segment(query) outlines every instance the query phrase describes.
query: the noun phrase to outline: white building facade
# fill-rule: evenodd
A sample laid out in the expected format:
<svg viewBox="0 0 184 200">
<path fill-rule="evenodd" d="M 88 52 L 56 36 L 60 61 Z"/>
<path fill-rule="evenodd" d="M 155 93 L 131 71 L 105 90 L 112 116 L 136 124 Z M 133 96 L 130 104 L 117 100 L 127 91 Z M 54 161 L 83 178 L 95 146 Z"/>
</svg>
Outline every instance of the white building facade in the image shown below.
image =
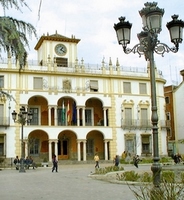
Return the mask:
<svg viewBox="0 0 184 200">
<path fill-rule="evenodd" d="M 174 102 L 173 100 L 174 114 L 175 127 L 176 143 L 176 153 L 184 154 L 184 124 L 183 120 L 184 104 L 184 70 L 183 70 L 179 73 L 183 76 L 183 80 L 180 84 L 173 92 L 173 96 Z"/>
<path fill-rule="evenodd" d="M 147 69 L 126 67 L 120 66 L 118 62 L 113 66 L 110 58 L 108 66 L 103 60 L 100 66 L 92 67 L 77 60 L 77 45 L 80 40 L 73 36 L 70 38 L 57 34 L 52 35 L 42 36 L 39 40 L 35 47 L 38 53 L 38 63 L 28 62 L 24 68 L 20 68 L 19 63 L 15 63 L 10 57 L 0 65 L 0 87 L 17 101 L 10 101 L 2 96 L 0 99 L 0 107 L 1 111 L 0 118 L 0 156 L 5 157 L 9 163 L 9 159 L 21 154 L 21 125 L 13 122 L 11 114 L 14 109 L 17 113 L 22 106 L 27 110 L 32 112 L 33 118 L 29 125 L 25 125 L 23 129 L 23 136 L 25 157 L 30 155 L 36 160 L 48 159 L 50 162 L 54 153 L 61 160 L 70 160 L 85 161 L 92 160 L 95 153 L 99 154 L 101 160 L 112 160 L 116 154 L 120 155 L 125 151 L 143 156 L 152 156 L 153 150 L 153 146 L 151 124 L 151 99 L 149 69 L 149 62 Z M 159 144 L 159 152 L 161 156 L 167 155 L 167 143 L 166 130 L 164 129 L 165 115 L 164 80 L 160 72 L 155 68 L 156 77 L 157 99 L 158 112 L 159 120 L 158 124 Z"/>
</svg>

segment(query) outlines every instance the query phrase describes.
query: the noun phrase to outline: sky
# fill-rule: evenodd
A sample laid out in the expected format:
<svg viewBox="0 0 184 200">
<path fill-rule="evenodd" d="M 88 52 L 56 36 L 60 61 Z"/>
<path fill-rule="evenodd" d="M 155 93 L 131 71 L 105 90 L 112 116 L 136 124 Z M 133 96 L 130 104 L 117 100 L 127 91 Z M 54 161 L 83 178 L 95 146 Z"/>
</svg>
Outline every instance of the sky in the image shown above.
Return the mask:
<svg viewBox="0 0 184 200">
<path fill-rule="evenodd" d="M 83 59 L 85 63 L 101 65 L 103 57 L 107 65 L 109 62 L 110 57 L 113 65 L 115 66 L 117 57 L 121 66 L 127 66 L 144 68 L 148 65 L 143 55 L 140 59 L 138 54 L 125 54 L 117 41 L 116 33 L 114 29 L 114 24 L 119 22 L 118 18 L 121 16 L 125 16 L 128 21 L 132 24 L 131 37 L 131 41 L 128 47 L 131 48 L 139 42 L 137 36 L 142 30 L 142 20 L 139 14 L 139 12 L 147 1 L 139 0 L 42 0 L 40 12 L 39 11 L 40 0 L 25 0 L 31 9 L 25 7 L 21 8 L 22 12 L 13 9 L 6 11 L 6 15 L 31 23 L 37 30 L 38 39 L 34 37 L 30 38 L 30 46 L 28 59 L 37 60 L 37 53 L 34 48 L 39 38 L 44 34 L 53 34 L 56 32 L 67 37 L 71 37 L 71 35 L 75 35 L 75 38 L 82 40 L 78 44 L 78 58 L 79 62 Z M 166 85 L 174 84 L 175 85 L 179 84 L 182 80 L 180 73 L 180 70 L 184 69 L 184 41 L 179 48 L 179 52 L 175 53 L 166 53 L 163 57 L 155 53 L 154 55 L 156 66 L 158 69 L 162 71 L 164 77 L 167 81 Z M 184 20 L 184 14 L 183 10 L 184 4 L 183 0 L 176 0 L 172 1 L 168 0 L 157 0 L 158 7 L 165 10 L 162 23 L 162 32 L 159 34 L 158 39 L 170 47 L 174 47 L 170 40 L 169 32 L 166 26 L 167 22 L 172 21 L 171 16 L 174 14 L 178 14 L 180 19 Z"/>
</svg>

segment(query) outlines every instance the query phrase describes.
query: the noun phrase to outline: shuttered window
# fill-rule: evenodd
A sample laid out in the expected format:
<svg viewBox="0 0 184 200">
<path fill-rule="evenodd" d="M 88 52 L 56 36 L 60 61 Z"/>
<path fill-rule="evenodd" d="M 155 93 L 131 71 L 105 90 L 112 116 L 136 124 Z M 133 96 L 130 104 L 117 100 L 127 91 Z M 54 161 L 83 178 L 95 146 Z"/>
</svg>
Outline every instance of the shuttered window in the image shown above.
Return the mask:
<svg viewBox="0 0 184 200">
<path fill-rule="evenodd" d="M 4 88 L 4 76 L 0 76 L 0 88 Z"/>
<path fill-rule="evenodd" d="M 96 80 L 90 80 L 90 91 L 98 91 L 98 81 Z"/>
<path fill-rule="evenodd" d="M 147 94 L 147 92 L 146 83 L 139 83 L 139 93 L 142 94 Z"/>
<path fill-rule="evenodd" d="M 144 125 L 145 126 L 149 124 L 148 113 L 148 112 L 147 108 L 141 108 L 141 125 Z"/>
<path fill-rule="evenodd" d="M 34 77 L 34 84 L 33 82 L 34 86 L 33 85 L 34 89 L 42 89 L 43 87 L 43 78 L 41 77 Z"/>
<path fill-rule="evenodd" d="M 124 93 L 131 93 L 131 83 L 129 82 L 123 82 L 123 89 Z"/>
<path fill-rule="evenodd" d="M 0 125 L 3 125 L 3 121 L 4 113 L 4 108 L 3 104 L 0 104 Z"/>
<path fill-rule="evenodd" d="M 132 125 L 132 108 L 125 108 L 125 125 Z"/>
</svg>

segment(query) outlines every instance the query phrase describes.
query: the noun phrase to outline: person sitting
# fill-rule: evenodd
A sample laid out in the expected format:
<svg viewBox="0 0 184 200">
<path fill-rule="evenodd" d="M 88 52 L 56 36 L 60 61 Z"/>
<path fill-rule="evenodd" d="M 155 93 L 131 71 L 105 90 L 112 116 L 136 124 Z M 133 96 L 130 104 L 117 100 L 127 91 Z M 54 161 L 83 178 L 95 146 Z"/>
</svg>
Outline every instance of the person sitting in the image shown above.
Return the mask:
<svg viewBox="0 0 184 200">
<path fill-rule="evenodd" d="M 36 166 L 34 162 L 32 157 L 30 155 L 29 161 L 30 159 L 30 166 L 31 164 L 34 170 Z"/>
<path fill-rule="evenodd" d="M 28 169 L 29 169 L 30 163 L 29 157 L 26 157 L 25 162 L 25 168 Z"/>
</svg>

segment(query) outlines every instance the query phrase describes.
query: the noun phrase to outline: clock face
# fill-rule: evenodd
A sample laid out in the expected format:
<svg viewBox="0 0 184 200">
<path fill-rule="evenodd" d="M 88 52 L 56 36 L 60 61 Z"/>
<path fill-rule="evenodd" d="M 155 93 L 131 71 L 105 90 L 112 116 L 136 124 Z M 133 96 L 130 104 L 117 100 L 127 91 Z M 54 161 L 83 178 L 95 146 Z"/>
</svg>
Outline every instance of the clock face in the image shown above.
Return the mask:
<svg viewBox="0 0 184 200">
<path fill-rule="evenodd" d="M 62 56 L 66 54 L 67 53 L 67 49 L 65 45 L 61 44 L 57 44 L 55 47 L 55 51 L 57 55 Z"/>
</svg>

